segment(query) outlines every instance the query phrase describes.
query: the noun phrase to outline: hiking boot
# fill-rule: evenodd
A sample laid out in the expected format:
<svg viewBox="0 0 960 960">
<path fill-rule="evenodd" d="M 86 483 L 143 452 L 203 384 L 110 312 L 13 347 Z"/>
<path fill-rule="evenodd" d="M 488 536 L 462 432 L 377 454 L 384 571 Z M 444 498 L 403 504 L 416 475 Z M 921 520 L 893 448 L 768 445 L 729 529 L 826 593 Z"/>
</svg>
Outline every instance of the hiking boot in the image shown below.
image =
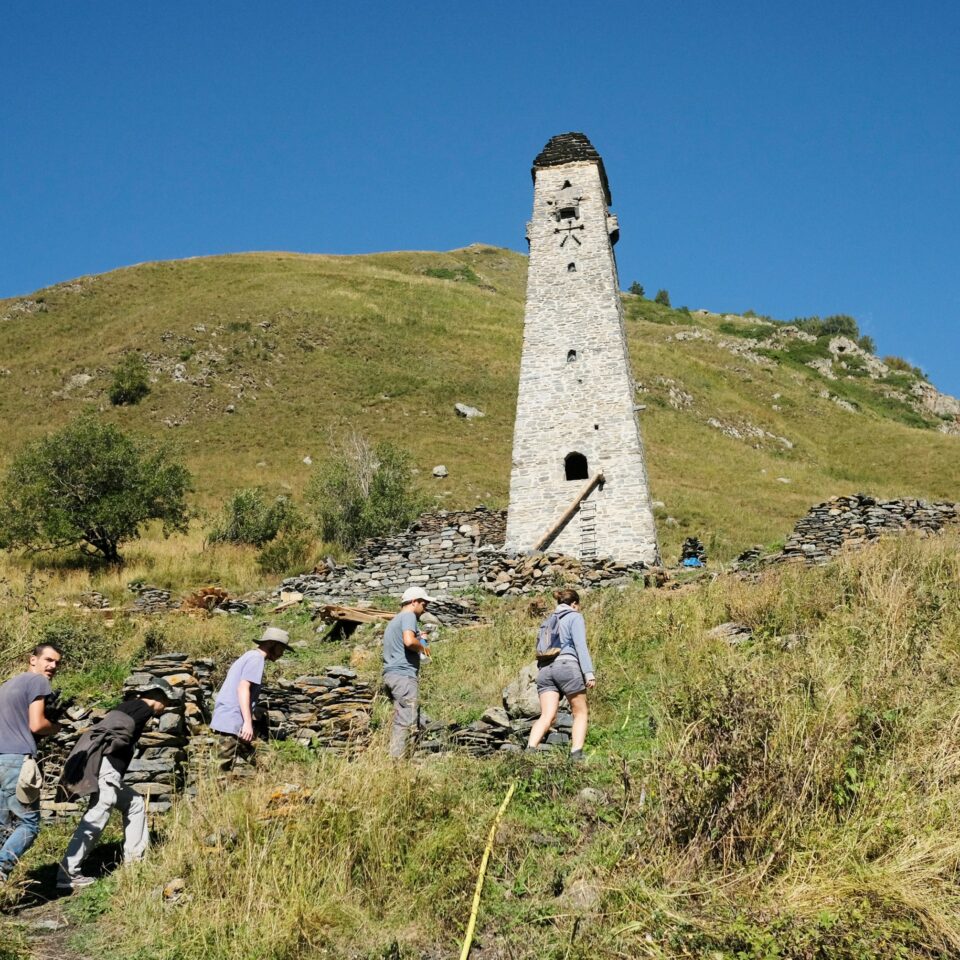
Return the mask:
<svg viewBox="0 0 960 960">
<path fill-rule="evenodd" d="M 577 765 L 586 763 L 586 759 L 582 750 L 578 750 L 574 751 L 571 751 L 569 758 L 571 763 Z"/>
<path fill-rule="evenodd" d="M 71 876 L 63 872 L 59 872 L 56 887 L 58 891 L 76 891 L 88 887 L 96 882 L 95 878 L 83 875 Z"/>
</svg>

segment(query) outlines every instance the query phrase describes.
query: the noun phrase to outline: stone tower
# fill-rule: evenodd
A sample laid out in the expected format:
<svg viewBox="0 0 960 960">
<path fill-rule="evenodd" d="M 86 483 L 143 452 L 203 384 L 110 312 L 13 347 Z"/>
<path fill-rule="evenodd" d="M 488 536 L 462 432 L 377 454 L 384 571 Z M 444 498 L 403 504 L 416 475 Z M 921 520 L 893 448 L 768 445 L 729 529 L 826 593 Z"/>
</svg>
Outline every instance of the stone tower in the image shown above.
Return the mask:
<svg viewBox="0 0 960 960">
<path fill-rule="evenodd" d="M 533 162 L 534 204 L 527 232 L 530 251 L 521 369 L 513 448 L 506 548 L 522 552 L 545 548 L 586 559 L 603 556 L 625 561 L 660 562 L 643 449 L 634 404 L 634 386 L 629 366 L 616 264 L 612 247 L 619 235 L 618 219 L 609 212 L 611 197 L 602 158 L 583 133 L 568 133 L 553 137 Z"/>
</svg>

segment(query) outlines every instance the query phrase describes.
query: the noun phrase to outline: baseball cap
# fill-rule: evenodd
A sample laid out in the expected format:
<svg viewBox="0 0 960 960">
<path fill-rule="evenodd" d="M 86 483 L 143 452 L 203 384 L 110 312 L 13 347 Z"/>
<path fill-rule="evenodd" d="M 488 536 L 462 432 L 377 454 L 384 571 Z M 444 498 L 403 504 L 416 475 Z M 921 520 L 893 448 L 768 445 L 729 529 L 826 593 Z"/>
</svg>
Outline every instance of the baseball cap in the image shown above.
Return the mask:
<svg viewBox="0 0 960 960">
<path fill-rule="evenodd" d="M 415 600 L 421 600 L 432 603 L 436 602 L 436 598 L 429 596 L 426 591 L 419 587 L 410 587 L 402 594 L 401 603 L 404 605 Z"/>
</svg>

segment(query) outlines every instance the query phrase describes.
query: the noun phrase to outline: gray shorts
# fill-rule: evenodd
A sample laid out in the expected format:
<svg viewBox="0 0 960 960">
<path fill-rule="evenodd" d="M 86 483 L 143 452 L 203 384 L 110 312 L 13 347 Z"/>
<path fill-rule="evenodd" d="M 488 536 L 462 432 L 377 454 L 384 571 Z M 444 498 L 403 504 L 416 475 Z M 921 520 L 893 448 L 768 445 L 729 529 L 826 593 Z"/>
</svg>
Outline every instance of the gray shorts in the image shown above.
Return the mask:
<svg viewBox="0 0 960 960">
<path fill-rule="evenodd" d="M 556 660 L 540 669 L 537 676 L 536 684 L 538 694 L 551 691 L 567 697 L 581 693 L 586 689 L 586 681 L 578 661 L 574 659 L 564 657 Z"/>
</svg>

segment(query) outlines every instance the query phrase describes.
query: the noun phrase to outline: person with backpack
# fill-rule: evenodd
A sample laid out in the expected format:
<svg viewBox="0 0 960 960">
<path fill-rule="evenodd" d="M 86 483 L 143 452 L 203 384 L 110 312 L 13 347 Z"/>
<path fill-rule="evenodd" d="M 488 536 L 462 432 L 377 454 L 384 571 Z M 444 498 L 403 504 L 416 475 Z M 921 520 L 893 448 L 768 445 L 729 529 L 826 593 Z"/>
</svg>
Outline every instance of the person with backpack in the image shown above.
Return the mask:
<svg viewBox="0 0 960 960">
<path fill-rule="evenodd" d="M 594 688 L 596 684 L 593 663 L 587 647 L 585 621 L 580 609 L 579 593 L 571 589 L 562 589 L 555 592 L 557 607 L 540 627 L 537 645 L 537 658 L 539 669 L 536 682 L 541 714 L 530 731 L 527 750 L 535 750 L 549 730 L 556 718 L 561 697 L 566 697 L 573 715 L 571 738 L 571 761 L 582 762 L 588 719 L 586 690 Z"/>
</svg>

